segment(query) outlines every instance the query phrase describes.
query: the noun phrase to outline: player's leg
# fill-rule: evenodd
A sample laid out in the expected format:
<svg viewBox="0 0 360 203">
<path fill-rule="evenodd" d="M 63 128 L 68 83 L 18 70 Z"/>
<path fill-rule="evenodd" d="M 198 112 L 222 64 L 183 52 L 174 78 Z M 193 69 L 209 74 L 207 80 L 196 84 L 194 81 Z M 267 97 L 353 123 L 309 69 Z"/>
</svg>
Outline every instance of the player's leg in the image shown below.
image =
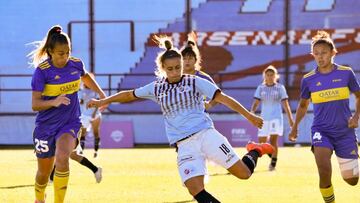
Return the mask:
<svg viewBox="0 0 360 203">
<path fill-rule="evenodd" d="M 201 152 L 201 141 L 196 134 L 191 137 L 177 144 L 178 150 L 177 149 L 178 154 L 177 159 L 178 171 L 180 176 L 183 183 L 187 188 L 190 194 L 199 202 L 212 202 L 216 203 L 219 202 L 218 200 L 205 190 L 204 185 L 204 177 L 207 173 L 206 162 L 205 158 Z"/>
<path fill-rule="evenodd" d="M 98 151 L 100 143 L 100 126 L 101 120 L 100 116 L 98 117 L 97 117 L 92 121 L 92 125 L 94 137 L 94 148 L 95 152 L 94 153 L 94 157 L 97 157 L 98 153 Z"/>
<path fill-rule="evenodd" d="M 197 202 L 202 203 L 219 203 L 220 201 L 218 200 L 205 190 L 204 185 L 204 175 L 200 176 L 193 177 L 185 181 L 184 183 L 188 190 L 191 195 L 195 198 Z"/>
<path fill-rule="evenodd" d="M 35 202 L 41 203 L 45 201 L 45 190 L 48 183 L 49 175 L 50 174 L 54 164 L 55 144 L 55 135 L 45 131 L 40 130 L 36 127 L 33 134 L 33 141 L 37 158 L 37 170 L 35 180 L 35 184 L 34 188 L 35 192 Z"/>
<path fill-rule="evenodd" d="M 359 179 L 358 150 L 358 144 L 357 142 L 356 135 L 353 129 L 349 129 L 349 132 L 347 133 L 343 136 L 339 137 L 335 140 L 334 141 L 335 151 L 338 161 L 342 177 L 345 181 L 346 182 L 351 185 L 355 185 L 357 184 Z"/>
<path fill-rule="evenodd" d="M 335 201 L 334 191 L 331 180 L 332 172 L 331 160 L 332 150 L 326 147 L 316 147 L 316 145 L 313 149 L 319 176 L 319 183 L 320 191 L 323 197 L 323 198 L 326 203 L 331 203 Z"/>
<path fill-rule="evenodd" d="M 45 202 L 45 190 L 48 183 L 49 175 L 50 174 L 53 167 L 54 161 L 54 157 L 49 157 L 51 158 L 37 158 L 38 168 L 37 173 L 36 171 L 35 186 L 35 198 L 37 199 L 34 201 L 40 203 Z"/>
<path fill-rule="evenodd" d="M 271 158 L 271 162 L 269 166 L 269 170 L 274 170 L 276 166 L 277 161 L 278 149 L 278 137 L 280 137 L 276 134 L 272 134 L 271 136 L 270 134 L 270 143 L 274 148 L 274 153 L 272 153 Z"/>
<path fill-rule="evenodd" d="M 240 179 L 248 179 L 253 172 L 257 162 L 258 157 L 261 157 L 263 154 L 272 153 L 273 149 L 271 145 L 266 143 L 258 144 L 253 142 L 249 143 L 247 148 L 249 152 L 240 160 L 239 156 L 236 153 L 233 148 L 225 137 L 220 134 L 217 130 L 213 129 L 208 129 L 202 133 L 202 137 L 204 138 L 202 144 L 202 148 L 207 157 L 211 160 L 227 169 L 233 175 Z"/>
<path fill-rule="evenodd" d="M 75 129 L 69 129 L 70 132 L 60 132 L 59 134 L 56 142 L 55 161 L 56 169 L 55 167 L 53 186 L 54 184 L 54 202 L 57 203 L 64 202 L 65 194 L 66 194 L 69 177 L 69 158 L 71 153 L 75 147 L 76 141 L 76 134 L 74 130 Z"/>
<path fill-rule="evenodd" d="M 76 161 L 82 165 L 87 167 L 89 169 L 94 173 L 95 177 L 97 183 L 100 183 L 102 179 L 102 168 L 100 167 L 95 166 L 92 162 L 85 157 L 77 154 L 76 151 L 73 151 L 70 155 L 70 157 L 71 159 Z"/>
<path fill-rule="evenodd" d="M 83 154 L 83 150 L 85 149 L 85 144 L 87 131 L 87 127 L 86 129 L 83 125 L 81 128 L 81 132 L 80 137 L 81 135 L 80 139 L 80 143 L 79 154 Z"/>
</svg>

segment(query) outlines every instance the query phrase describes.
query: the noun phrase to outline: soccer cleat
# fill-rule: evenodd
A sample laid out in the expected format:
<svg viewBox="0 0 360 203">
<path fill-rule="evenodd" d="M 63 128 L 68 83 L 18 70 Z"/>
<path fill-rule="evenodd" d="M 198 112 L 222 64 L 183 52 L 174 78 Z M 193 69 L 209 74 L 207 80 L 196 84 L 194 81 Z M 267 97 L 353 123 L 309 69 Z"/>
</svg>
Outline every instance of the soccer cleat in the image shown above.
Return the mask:
<svg viewBox="0 0 360 203">
<path fill-rule="evenodd" d="M 274 171 L 275 169 L 275 167 L 270 164 L 268 169 L 270 170 L 268 171 Z"/>
<path fill-rule="evenodd" d="M 94 173 L 95 177 L 97 183 L 100 183 L 102 179 L 102 168 L 100 167 L 98 167 L 98 170 Z"/>
<path fill-rule="evenodd" d="M 268 143 L 256 143 L 252 141 L 250 142 L 246 145 L 246 147 L 247 151 L 251 151 L 254 150 L 258 152 L 259 153 L 259 157 L 260 157 L 265 154 L 271 154 L 275 151 L 274 150 L 273 146 Z"/>
<path fill-rule="evenodd" d="M 94 158 L 97 158 L 98 154 L 97 152 L 94 152 Z"/>
<path fill-rule="evenodd" d="M 41 201 L 35 200 L 35 203 L 45 203 L 45 201 Z"/>
</svg>

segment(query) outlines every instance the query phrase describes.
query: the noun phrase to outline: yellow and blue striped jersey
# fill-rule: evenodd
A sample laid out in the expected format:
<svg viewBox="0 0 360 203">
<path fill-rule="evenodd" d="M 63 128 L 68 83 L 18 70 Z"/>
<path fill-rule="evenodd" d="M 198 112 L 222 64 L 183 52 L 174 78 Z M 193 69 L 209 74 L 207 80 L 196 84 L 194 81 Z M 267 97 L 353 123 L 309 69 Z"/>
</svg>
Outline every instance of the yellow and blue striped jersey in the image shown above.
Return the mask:
<svg viewBox="0 0 360 203">
<path fill-rule="evenodd" d="M 79 121 L 80 111 L 79 101 L 77 92 L 79 91 L 81 78 L 86 72 L 83 63 L 80 59 L 71 56 L 66 65 L 62 68 L 58 68 L 52 65 L 50 58 L 44 61 L 36 68 L 32 78 L 32 91 L 41 92 L 43 100 L 51 100 L 64 93 L 70 100 L 70 105 L 62 105 L 38 112 L 36 120 L 36 127 L 40 126 L 48 129 L 49 130 L 55 130 L 70 121 Z"/>
<path fill-rule="evenodd" d="M 317 71 L 316 69 L 303 76 L 301 84 L 301 98 L 310 99 L 314 106 L 314 118 L 312 130 L 332 133 L 343 132 L 347 129 L 347 124 L 351 114 L 349 106 L 349 101 L 350 93 L 360 91 L 359 84 L 351 68 L 334 64 L 333 69 L 330 73 L 323 74 Z"/>
</svg>

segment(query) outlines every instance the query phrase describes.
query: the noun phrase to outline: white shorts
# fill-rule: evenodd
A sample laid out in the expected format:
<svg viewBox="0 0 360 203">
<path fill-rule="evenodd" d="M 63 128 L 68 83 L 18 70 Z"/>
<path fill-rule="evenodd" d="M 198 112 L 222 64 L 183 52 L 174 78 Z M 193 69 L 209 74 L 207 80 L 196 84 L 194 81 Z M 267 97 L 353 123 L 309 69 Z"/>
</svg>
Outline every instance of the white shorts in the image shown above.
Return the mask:
<svg viewBox="0 0 360 203">
<path fill-rule="evenodd" d="M 179 174 L 183 183 L 187 180 L 193 177 L 207 175 L 206 159 L 207 159 L 227 169 L 231 167 L 234 164 L 240 159 L 226 138 L 213 128 L 209 128 L 201 131 L 183 141 L 177 142 L 178 152 L 177 161 Z"/>
<path fill-rule="evenodd" d="M 272 119 L 274 120 L 270 120 L 264 121 L 262 129 L 259 129 L 258 133 L 258 137 L 266 137 L 272 135 L 276 135 L 283 136 L 283 123 L 282 119 Z"/>
<path fill-rule="evenodd" d="M 99 117 L 101 117 L 101 114 L 97 115 L 96 114 L 95 118 L 90 117 L 92 116 L 82 115 L 81 114 L 80 119 L 83 127 L 86 128 L 87 131 L 90 131 L 92 126 L 91 127 L 91 122 Z"/>
</svg>

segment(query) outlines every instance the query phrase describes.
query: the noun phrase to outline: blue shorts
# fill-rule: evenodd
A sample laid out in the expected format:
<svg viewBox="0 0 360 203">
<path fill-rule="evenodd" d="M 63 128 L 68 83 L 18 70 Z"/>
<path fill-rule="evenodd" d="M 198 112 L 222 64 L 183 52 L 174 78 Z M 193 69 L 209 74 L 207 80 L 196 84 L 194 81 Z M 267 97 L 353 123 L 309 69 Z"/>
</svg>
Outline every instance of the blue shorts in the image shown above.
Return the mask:
<svg viewBox="0 0 360 203">
<path fill-rule="evenodd" d="M 56 144 L 56 140 L 63 134 L 68 133 L 66 134 L 71 134 L 75 139 L 78 138 L 79 132 L 81 127 L 81 123 L 70 123 L 65 125 L 61 128 L 56 131 L 52 131 L 50 132 L 46 130 L 36 127 L 33 133 L 33 143 L 35 148 L 36 156 L 39 158 L 46 158 L 53 157 L 55 154 Z"/>
<path fill-rule="evenodd" d="M 328 133 L 317 131 L 312 131 L 312 137 L 311 135 L 312 143 L 312 147 L 325 147 L 335 151 L 336 156 L 341 158 L 350 159 L 357 159 L 358 157 L 358 147 L 357 138 L 354 129 L 350 129 L 346 132 L 342 134 L 337 134 L 335 135 Z"/>
</svg>

